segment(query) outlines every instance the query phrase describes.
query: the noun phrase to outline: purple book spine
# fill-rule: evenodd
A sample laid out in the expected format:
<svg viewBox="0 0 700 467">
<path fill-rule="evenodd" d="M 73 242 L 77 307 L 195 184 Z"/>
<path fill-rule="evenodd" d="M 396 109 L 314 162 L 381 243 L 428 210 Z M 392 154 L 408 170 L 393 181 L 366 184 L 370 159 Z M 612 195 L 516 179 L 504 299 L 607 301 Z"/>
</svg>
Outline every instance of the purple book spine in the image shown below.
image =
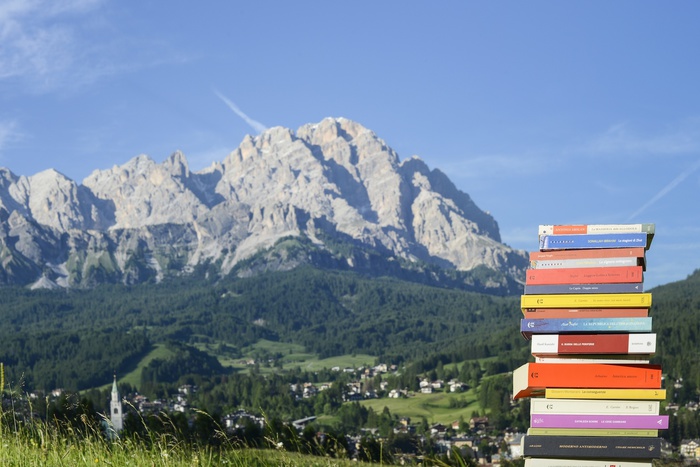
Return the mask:
<svg viewBox="0 0 700 467">
<path fill-rule="evenodd" d="M 556 428 L 592 428 L 611 429 L 615 428 L 634 429 L 668 429 L 668 415 L 607 415 L 585 414 L 532 414 L 530 423 L 531 427 Z"/>
</svg>

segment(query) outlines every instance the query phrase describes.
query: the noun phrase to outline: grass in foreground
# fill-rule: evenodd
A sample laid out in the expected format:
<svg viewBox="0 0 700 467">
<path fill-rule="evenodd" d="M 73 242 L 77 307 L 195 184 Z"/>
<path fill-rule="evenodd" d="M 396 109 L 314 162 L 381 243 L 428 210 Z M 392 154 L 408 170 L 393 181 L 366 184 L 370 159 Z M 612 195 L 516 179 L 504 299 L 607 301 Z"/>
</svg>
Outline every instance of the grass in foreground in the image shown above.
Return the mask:
<svg viewBox="0 0 700 467">
<path fill-rule="evenodd" d="M 361 465 L 370 465 L 342 459 L 333 459 L 275 450 L 200 447 L 178 442 L 170 437 L 164 436 L 150 442 L 142 442 L 129 439 L 119 439 L 113 442 L 107 440 L 98 435 L 85 436 L 68 430 L 64 432 L 58 431 L 41 424 L 13 432 L 4 427 L 0 436 L 0 465 L 9 467 L 20 466 L 97 466 L 101 465 L 116 466 L 261 466 L 276 466 L 347 467 Z"/>
</svg>

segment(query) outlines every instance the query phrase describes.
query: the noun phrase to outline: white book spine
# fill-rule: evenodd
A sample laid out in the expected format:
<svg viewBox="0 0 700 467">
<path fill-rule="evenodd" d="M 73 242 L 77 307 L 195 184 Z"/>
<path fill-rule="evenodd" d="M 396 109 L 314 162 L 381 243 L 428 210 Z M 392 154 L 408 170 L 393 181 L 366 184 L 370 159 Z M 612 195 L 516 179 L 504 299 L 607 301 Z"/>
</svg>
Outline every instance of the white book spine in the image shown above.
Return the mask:
<svg viewBox="0 0 700 467">
<path fill-rule="evenodd" d="M 534 260 L 530 262 L 531 269 L 561 269 L 578 268 L 611 267 L 617 267 L 638 266 L 638 259 L 635 257 L 621 257 L 617 258 L 590 258 L 572 259 L 550 260 Z"/>
<path fill-rule="evenodd" d="M 658 415 L 660 410 L 660 401 L 632 400 L 595 400 L 573 399 L 540 399 L 532 398 L 530 409 L 531 414 L 613 414 L 636 415 Z"/>
</svg>

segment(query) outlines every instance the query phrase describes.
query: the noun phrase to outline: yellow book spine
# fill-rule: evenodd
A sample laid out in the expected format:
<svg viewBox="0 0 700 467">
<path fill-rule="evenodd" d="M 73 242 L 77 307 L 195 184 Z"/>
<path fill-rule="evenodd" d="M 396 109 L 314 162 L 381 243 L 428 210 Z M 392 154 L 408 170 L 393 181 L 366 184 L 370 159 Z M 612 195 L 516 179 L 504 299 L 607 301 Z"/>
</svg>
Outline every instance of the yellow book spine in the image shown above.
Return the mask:
<svg viewBox="0 0 700 467">
<path fill-rule="evenodd" d="M 550 428 L 529 428 L 527 432 L 528 435 L 561 436 L 623 436 L 646 437 L 658 437 L 658 430 L 644 429 L 586 429 Z"/>
<path fill-rule="evenodd" d="M 549 294 L 521 295 L 521 309 L 538 308 L 619 308 L 650 307 L 652 302 L 652 293 L 611 293 L 609 294 Z"/>
<path fill-rule="evenodd" d="M 580 388 L 546 388 L 544 397 L 554 399 L 619 399 L 642 400 L 666 400 L 666 389 L 631 389 L 598 388 L 594 389 Z"/>
</svg>

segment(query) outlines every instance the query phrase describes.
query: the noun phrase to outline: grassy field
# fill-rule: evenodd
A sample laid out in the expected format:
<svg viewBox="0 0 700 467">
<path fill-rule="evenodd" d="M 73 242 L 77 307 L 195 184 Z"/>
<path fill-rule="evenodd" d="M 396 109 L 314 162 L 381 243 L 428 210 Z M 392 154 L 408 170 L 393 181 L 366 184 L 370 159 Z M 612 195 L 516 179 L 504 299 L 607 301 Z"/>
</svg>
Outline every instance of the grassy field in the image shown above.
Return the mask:
<svg viewBox="0 0 700 467">
<path fill-rule="evenodd" d="M 142 370 L 155 358 L 160 358 L 165 359 L 172 355 L 172 352 L 166 348 L 164 344 L 156 344 L 153 350 L 146 355 L 139 363 L 136 369 L 125 375 L 117 375 L 119 383 L 128 383 L 135 387 L 140 386 Z M 111 387 L 111 383 L 98 389 L 104 390 Z"/>
<path fill-rule="evenodd" d="M 292 362 L 285 364 L 285 368 L 300 367 L 304 370 L 309 371 L 315 371 L 326 368 L 331 369 L 337 367 L 341 369 L 346 368 L 353 368 L 373 366 L 376 357 L 369 355 L 359 354 L 357 355 L 345 355 L 323 359 L 319 359 L 315 357 L 306 360 L 302 362 Z"/>
<path fill-rule="evenodd" d="M 196 447 L 176 442 L 166 437 L 156 440 L 152 443 L 145 443 L 129 440 L 107 441 L 99 435 L 78 438 L 67 434 L 58 434 L 41 426 L 29 427 L 25 432 L 17 433 L 0 426 L 0 466 L 97 466 L 101 465 L 116 466 L 142 466 L 181 467 L 200 466 L 265 467 L 269 466 L 306 467 L 332 467 L 369 466 L 373 464 L 298 454 L 293 452 L 253 449 L 237 449 L 233 447 L 216 448 Z"/>
<path fill-rule="evenodd" d="M 243 356 L 238 358 L 232 358 L 217 352 L 218 344 L 199 344 L 195 347 L 216 357 L 223 366 L 243 371 L 249 368 L 246 361 L 255 359 L 259 362 L 261 355 L 264 359 L 279 356 L 283 369 L 300 368 L 305 371 L 317 371 L 325 368 L 330 369 L 335 367 L 344 368 L 354 368 L 374 365 L 376 357 L 364 354 L 354 355 L 345 355 L 323 359 L 319 359 L 317 355 L 306 352 L 303 346 L 296 344 L 272 341 L 262 339 L 256 343 L 241 350 Z M 260 365 L 261 373 L 277 371 L 273 368 L 268 368 L 267 361 L 262 361 Z"/>
<path fill-rule="evenodd" d="M 359 402 L 366 407 L 372 407 L 376 413 L 381 413 L 386 406 L 393 415 L 397 415 L 401 417 L 410 417 L 413 423 L 419 423 L 423 416 L 430 424 L 439 423 L 447 425 L 462 418 L 467 422 L 475 411 L 481 413 L 481 408 L 476 400 L 476 394 L 471 390 L 463 393 L 449 393 L 437 392 L 430 394 L 417 393 L 407 398 L 391 399 L 387 398 L 366 400 Z M 450 408 L 450 400 L 463 404 L 464 401 L 468 404 L 464 407 Z"/>
</svg>

